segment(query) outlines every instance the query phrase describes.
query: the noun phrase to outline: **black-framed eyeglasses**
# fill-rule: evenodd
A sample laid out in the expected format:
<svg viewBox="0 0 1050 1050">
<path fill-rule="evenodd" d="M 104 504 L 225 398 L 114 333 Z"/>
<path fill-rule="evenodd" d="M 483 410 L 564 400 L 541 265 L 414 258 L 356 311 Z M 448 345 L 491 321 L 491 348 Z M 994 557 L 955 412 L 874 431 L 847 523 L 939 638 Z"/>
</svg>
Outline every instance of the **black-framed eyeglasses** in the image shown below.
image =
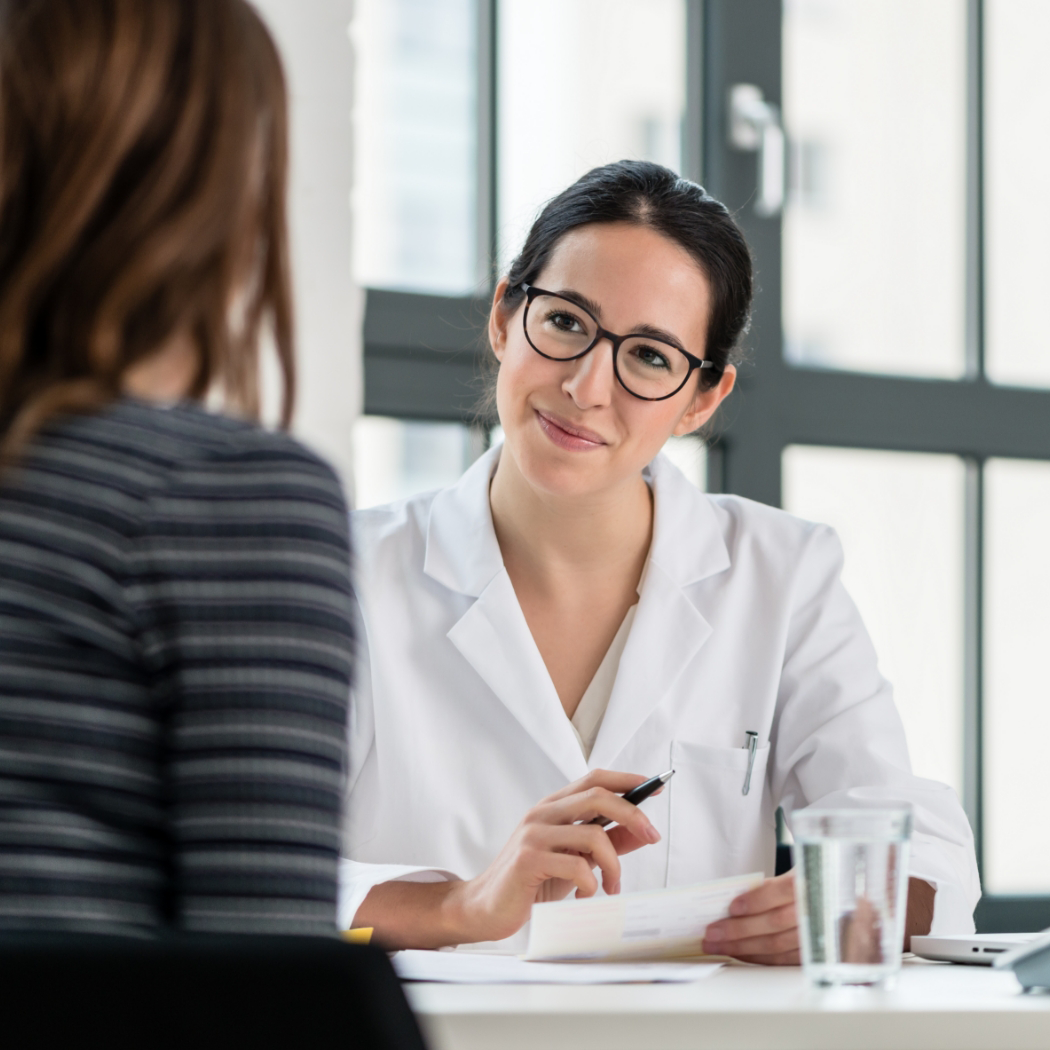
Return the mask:
<svg viewBox="0 0 1050 1050">
<path fill-rule="evenodd" d="M 537 353 L 550 360 L 571 361 L 585 356 L 603 339 L 609 340 L 613 349 L 614 374 L 622 387 L 634 397 L 649 401 L 660 401 L 674 396 L 685 386 L 694 370 L 713 367 L 713 362 L 699 358 L 664 340 L 641 332 L 617 335 L 603 328 L 588 309 L 565 297 L 528 284 L 521 284 L 527 298 L 523 321 L 526 339 Z"/>
</svg>

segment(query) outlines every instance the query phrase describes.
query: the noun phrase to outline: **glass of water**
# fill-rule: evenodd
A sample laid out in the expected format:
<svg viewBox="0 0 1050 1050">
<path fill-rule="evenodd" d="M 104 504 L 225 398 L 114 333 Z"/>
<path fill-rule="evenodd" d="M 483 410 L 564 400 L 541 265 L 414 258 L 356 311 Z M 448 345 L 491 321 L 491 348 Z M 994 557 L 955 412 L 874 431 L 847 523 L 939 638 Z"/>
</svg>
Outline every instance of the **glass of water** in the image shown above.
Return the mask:
<svg viewBox="0 0 1050 1050">
<path fill-rule="evenodd" d="M 801 953 L 804 972 L 817 985 L 882 984 L 897 973 L 901 963 L 907 901 L 909 846 L 913 819 L 909 809 L 858 809 L 801 810 L 792 815 L 793 851 Z"/>
</svg>

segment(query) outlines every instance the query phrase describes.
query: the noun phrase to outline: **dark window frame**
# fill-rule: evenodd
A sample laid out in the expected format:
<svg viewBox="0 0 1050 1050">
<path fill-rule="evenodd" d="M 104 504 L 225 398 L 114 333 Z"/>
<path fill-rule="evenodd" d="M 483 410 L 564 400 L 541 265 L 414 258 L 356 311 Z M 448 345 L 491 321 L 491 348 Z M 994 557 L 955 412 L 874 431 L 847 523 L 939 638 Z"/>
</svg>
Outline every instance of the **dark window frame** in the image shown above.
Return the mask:
<svg viewBox="0 0 1050 1050">
<path fill-rule="evenodd" d="M 965 598 L 964 805 L 974 830 L 979 865 L 983 868 L 983 577 L 984 463 L 992 457 L 1050 460 L 1050 390 L 1013 388 L 989 383 L 984 370 L 983 117 L 983 0 L 967 0 L 967 201 L 966 376 L 957 380 L 933 380 L 816 369 L 789 364 L 782 353 L 780 218 L 757 218 L 751 206 L 756 180 L 754 155 L 729 148 L 726 133 L 727 93 L 734 83 L 755 83 L 775 105 L 781 101 L 782 6 L 780 0 L 687 0 L 687 116 L 683 139 L 683 171 L 702 182 L 736 213 L 755 255 L 759 290 L 748 340 L 749 359 L 709 451 L 709 489 L 729 491 L 776 506 L 781 504 L 781 464 L 784 449 L 793 444 L 960 455 L 967 465 Z M 413 419 L 457 421 L 484 427 L 477 409 L 485 368 L 484 326 L 489 304 L 488 296 L 454 298 L 368 289 L 364 325 L 364 412 Z M 496 81 L 497 0 L 479 0 L 478 93 L 479 257 L 495 259 L 497 126 Z M 1050 926 L 1050 895 L 984 897 L 976 910 L 979 931 L 1035 930 Z"/>
</svg>

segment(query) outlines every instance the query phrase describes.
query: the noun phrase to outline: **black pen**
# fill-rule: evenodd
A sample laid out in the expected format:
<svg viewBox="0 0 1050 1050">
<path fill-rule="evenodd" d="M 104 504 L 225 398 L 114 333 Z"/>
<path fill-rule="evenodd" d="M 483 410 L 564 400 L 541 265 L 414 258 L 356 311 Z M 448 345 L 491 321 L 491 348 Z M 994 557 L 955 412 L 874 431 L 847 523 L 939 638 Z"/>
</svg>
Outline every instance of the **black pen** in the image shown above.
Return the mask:
<svg viewBox="0 0 1050 1050">
<path fill-rule="evenodd" d="M 636 806 L 645 800 L 667 783 L 674 774 L 674 768 L 664 773 L 653 777 L 622 795 L 624 800 Z M 613 822 L 608 818 L 599 816 L 586 823 L 595 824 L 603 827 Z"/>
</svg>

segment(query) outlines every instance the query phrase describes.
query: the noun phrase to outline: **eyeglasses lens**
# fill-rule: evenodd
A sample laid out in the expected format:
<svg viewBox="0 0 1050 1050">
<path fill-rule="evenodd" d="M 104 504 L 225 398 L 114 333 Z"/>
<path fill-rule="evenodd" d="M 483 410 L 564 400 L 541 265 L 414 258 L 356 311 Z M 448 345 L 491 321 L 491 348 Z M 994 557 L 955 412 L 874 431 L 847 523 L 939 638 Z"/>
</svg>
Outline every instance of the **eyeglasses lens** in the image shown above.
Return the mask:
<svg viewBox="0 0 1050 1050">
<path fill-rule="evenodd" d="M 526 334 L 532 346 L 545 356 L 562 360 L 571 359 L 585 352 L 594 340 L 597 329 L 594 319 L 585 311 L 574 303 L 559 297 L 542 295 L 536 297 L 530 305 L 526 322 Z"/>
<path fill-rule="evenodd" d="M 581 356 L 593 343 L 597 333 L 597 324 L 587 312 L 572 302 L 556 296 L 539 295 L 531 302 L 526 318 L 525 330 L 529 342 L 541 355 L 557 360 L 568 360 Z M 617 352 L 616 365 L 622 383 L 631 393 L 646 399 L 659 399 L 676 392 L 684 383 L 690 371 L 689 361 L 677 348 L 661 341 L 643 337 L 631 337 L 620 344 Z"/>
<path fill-rule="evenodd" d="M 617 364 L 620 376 L 627 389 L 643 398 L 658 399 L 675 392 L 683 385 L 690 371 L 689 361 L 678 349 L 660 341 L 644 338 L 632 338 L 621 344 L 617 357 Z"/>
</svg>

